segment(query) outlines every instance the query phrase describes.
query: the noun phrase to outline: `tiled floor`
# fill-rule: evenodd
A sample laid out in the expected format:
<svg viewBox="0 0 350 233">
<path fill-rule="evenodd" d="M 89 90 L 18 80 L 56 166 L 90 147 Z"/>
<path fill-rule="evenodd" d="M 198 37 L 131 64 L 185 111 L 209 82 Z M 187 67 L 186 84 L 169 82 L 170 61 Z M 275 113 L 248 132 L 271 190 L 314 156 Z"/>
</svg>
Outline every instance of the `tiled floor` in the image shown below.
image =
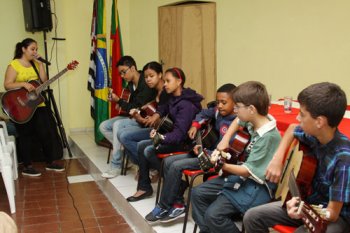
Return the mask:
<svg viewBox="0 0 350 233">
<path fill-rule="evenodd" d="M 10 216 L 14 219 L 17 224 L 20 233 L 39 233 L 43 232 L 62 233 L 79 233 L 83 232 L 90 233 L 128 233 L 133 231 L 120 214 L 119 214 L 99 188 L 93 179 L 82 166 L 77 159 L 61 161 L 66 167 L 66 172 L 51 172 L 45 171 L 43 163 L 34 163 L 34 166 L 43 173 L 41 177 L 24 177 L 20 174 L 18 179 L 15 184 L 16 188 L 16 213 Z M 5 190 L 2 180 L 0 183 L 0 210 L 9 214 L 9 207 Z M 67 183 L 69 178 L 71 183 Z"/>
<path fill-rule="evenodd" d="M 70 137 L 79 147 L 82 152 L 97 169 L 98 170 L 91 173 L 95 180 L 105 190 L 110 190 L 104 186 L 110 185 L 113 189 L 113 193 L 119 196 L 115 198 L 111 194 L 110 199 L 114 199 L 117 208 L 124 212 L 123 215 L 132 226 L 139 232 L 175 233 L 182 232 L 183 222 L 182 218 L 170 223 L 153 223 L 150 225 L 144 220 L 144 216 L 150 212 L 154 208 L 155 204 L 156 188 L 157 188 L 156 184 L 153 184 L 154 193 L 152 197 L 141 201 L 129 203 L 125 200 L 128 196 L 133 195 L 136 190 L 137 182 L 134 178 L 136 173 L 136 169 L 132 169 L 128 171 L 126 176 L 119 176 L 115 178 L 107 180 L 101 178 L 100 174 L 110 166 L 106 164 L 108 149 L 97 146 L 94 142 L 93 131 L 88 131 L 86 132 L 80 132 L 72 133 Z M 187 232 L 192 232 L 194 225 L 191 219 L 188 223 Z"/>
</svg>

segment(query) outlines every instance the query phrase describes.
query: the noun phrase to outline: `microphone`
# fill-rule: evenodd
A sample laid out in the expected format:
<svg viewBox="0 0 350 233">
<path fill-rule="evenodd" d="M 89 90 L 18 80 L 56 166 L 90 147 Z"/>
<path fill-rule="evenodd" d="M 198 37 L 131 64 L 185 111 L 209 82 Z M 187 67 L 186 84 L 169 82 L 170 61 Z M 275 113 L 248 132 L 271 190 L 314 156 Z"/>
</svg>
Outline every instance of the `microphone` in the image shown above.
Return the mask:
<svg viewBox="0 0 350 233">
<path fill-rule="evenodd" d="M 51 64 L 50 62 L 46 60 L 41 57 L 37 58 L 36 59 L 48 65 L 52 65 Z"/>
</svg>

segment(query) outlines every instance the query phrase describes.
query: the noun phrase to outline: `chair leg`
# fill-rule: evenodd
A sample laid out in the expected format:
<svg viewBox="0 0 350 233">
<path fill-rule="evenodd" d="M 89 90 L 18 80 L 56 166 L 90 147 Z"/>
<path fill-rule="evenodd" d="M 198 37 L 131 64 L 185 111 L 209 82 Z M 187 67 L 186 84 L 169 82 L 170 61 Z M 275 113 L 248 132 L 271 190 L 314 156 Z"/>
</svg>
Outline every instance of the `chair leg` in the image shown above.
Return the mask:
<svg viewBox="0 0 350 233">
<path fill-rule="evenodd" d="M 12 167 L 8 166 L 3 166 L 2 169 L 2 175 L 6 190 L 8 198 L 10 209 L 10 211 L 12 214 L 16 212 L 15 199 L 15 189 L 14 184 Z"/>
<path fill-rule="evenodd" d="M 158 184 L 157 188 L 157 192 L 156 197 L 155 204 L 156 206 L 159 200 L 161 188 L 162 179 L 163 175 L 162 172 L 163 174 L 164 159 L 162 159 L 159 172 Z"/>
<path fill-rule="evenodd" d="M 121 149 L 122 153 L 121 151 L 122 155 L 122 160 L 121 175 L 125 176 L 126 174 L 127 169 L 129 160 L 129 157 L 127 153 L 126 153 L 124 148 Z"/>
<path fill-rule="evenodd" d="M 198 225 L 196 223 L 193 230 L 193 233 L 196 233 Z"/>
<path fill-rule="evenodd" d="M 8 142 L 11 146 L 13 150 L 13 158 L 12 156 L 13 164 L 13 179 L 16 180 L 18 179 L 18 168 L 17 153 L 16 146 L 15 142 L 11 141 Z"/>
<path fill-rule="evenodd" d="M 191 176 L 191 179 L 189 183 L 189 187 L 188 187 L 189 189 L 188 194 L 186 207 L 184 220 L 183 225 L 183 231 L 181 232 L 185 233 L 186 231 L 187 224 L 189 212 L 190 203 L 191 199 L 191 193 L 193 185 L 193 184 L 195 180 L 198 176 L 203 175 L 202 173 L 198 174 L 197 174 L 193 176 Z M 188 178 L 186 175 L 186 180 L 188 180 Z"/>
<path fill-rule="evenodd" d="M 110 157 L 112 149 L 112 144 L 109 148 L 108 153 L 107 164 L 111 163 L 110 162 Z"/>
<path fill-rule="evenodd" d="M 125 166 L 126 155 L 125 150 L 121 147 L 122 158 L 121 169 L 121 175 L 127 174 L 126 173 L 126 164 Z"/>
</svg>

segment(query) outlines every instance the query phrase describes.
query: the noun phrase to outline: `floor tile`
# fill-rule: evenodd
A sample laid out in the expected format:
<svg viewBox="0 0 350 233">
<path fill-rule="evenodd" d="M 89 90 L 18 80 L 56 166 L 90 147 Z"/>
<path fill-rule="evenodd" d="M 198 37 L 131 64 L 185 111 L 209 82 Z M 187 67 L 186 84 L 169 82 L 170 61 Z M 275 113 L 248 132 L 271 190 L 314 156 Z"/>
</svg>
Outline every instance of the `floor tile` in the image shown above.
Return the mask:
<svg viewBox="0 0 350 233">
<path fill-rule="evenodd" d="M 9 212 L 9 206 L 7 200 L 7 195 L 2 180 L 0 183 L 0 198 L 7 201 L 0 203 L 0 209 L 10 215 L 15 221 L 18 227 L 20 233 L 48 233 L 80 233 L 84 232 L 83 225 L 86 233 L 93 233 L 112 232 L 120 228 L 124 232 L 133 232 L 124 219 L 114 208 L 103 193 L 98 187 L 92 177 L 87 172 L 77 159 L 70 159 L 62 162 L 66 168 L 66 172 L 46 172 L 44 163 L 34 163 L 34 167 L 43 172 L 41 177 L 25 177 L 20 174 L 18 179 L 15 183 L 16 191 L 16 213 L 11 215 Z M 72 182 L 70 185 L 68 179 Z"/>
</svg>

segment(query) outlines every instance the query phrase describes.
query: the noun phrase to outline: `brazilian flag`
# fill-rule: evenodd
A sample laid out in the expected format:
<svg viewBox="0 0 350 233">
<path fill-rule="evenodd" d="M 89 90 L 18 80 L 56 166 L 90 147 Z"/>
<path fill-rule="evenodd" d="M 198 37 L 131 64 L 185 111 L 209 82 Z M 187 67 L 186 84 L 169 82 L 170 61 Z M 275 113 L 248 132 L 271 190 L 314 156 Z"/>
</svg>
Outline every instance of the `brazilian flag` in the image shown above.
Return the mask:
<svg viewBox="0 0 350 233">
<path fill-rule="evenodd" d="M 105 0 L 94 0 L 93 13 L 91 28 L 91 48 L 90 61 L 89 72 L 88 89 L 91 93 L 91 115 L 94 120 L 95 136 L 95 140 L 98 144 L 104 137 L 99 131 L 99 126 L 101 122 L 109 118 L 109 106 L 107 98 L 108 96 L 108 82 L 109 78 L 108 69 L 107 59 L 106 30 L 106 23 L 105 16 L 106 12 L 105 5 Z"/>
</svg>

